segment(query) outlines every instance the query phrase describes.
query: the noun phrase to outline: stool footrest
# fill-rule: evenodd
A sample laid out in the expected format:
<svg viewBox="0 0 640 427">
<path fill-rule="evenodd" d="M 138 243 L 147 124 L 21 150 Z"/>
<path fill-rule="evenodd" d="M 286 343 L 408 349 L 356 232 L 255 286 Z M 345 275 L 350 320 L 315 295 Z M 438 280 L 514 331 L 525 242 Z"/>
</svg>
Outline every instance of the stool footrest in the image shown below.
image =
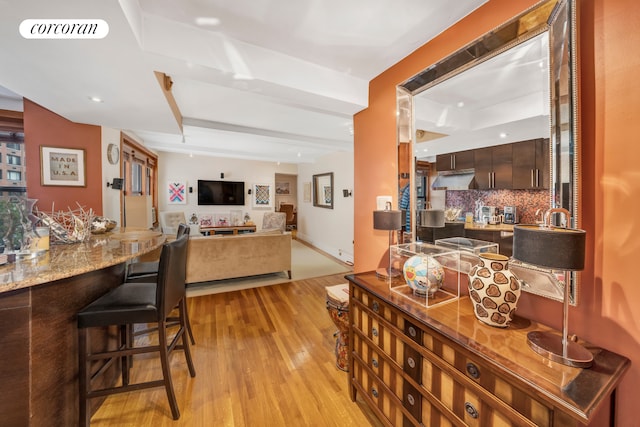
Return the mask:
<svg viewBox="0 0 640 427">
<path fill-rule="evenodd" d="M 88 398 L 92 398 L 114 394 L 127 392 L 145 389 L 165 386 L 164 380 L 154 380 L 154 381 L 113 387 L 95 390 L 91 390 L 87 395 Z"/>
</svg>

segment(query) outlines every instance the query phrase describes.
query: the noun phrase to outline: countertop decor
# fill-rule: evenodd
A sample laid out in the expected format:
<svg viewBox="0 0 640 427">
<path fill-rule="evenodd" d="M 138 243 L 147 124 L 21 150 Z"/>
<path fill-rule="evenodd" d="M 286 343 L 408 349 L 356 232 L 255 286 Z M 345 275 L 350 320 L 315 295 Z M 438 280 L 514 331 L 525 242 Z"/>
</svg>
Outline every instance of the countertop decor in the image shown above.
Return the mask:
<svg viewBox="0 0 640 427">
<path fill-rule="evenodd" d="M 78 204 L 78 209 L 66 211 L 55 211 L 52 206 L 52 211 L 49 213 L 39 210 L 38 215 L 42 223 L 50 228 L 51 244 L 67 244 L 87 241 L 91 235 L 92 223 L 95 215 L 91 207 L 88 211 Z"/>
</svg>

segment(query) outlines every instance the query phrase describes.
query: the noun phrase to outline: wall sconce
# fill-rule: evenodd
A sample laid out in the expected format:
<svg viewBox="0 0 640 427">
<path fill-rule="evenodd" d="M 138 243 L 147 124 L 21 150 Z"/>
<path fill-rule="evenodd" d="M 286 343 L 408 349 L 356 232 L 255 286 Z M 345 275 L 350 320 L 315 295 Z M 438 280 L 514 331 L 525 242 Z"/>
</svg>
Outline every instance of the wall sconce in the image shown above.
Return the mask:
<svg viewBox="0 0 640 427">
<path fill-rule="evenodd" d="M 343 195 L 344 197 L 348 197 L 352 196 L 352 191 L 347 189 L 343 189 L 342 192 L 343 190 Z"/>
<path fill-rule="evenodd" d="M 124 179 L 122 178 L 113 178 L 113 180 L 111 183 L 107 182 L 107 187 L 111 187 L 112 189 L 121 190 L 123 187 Z"/>
</svg>

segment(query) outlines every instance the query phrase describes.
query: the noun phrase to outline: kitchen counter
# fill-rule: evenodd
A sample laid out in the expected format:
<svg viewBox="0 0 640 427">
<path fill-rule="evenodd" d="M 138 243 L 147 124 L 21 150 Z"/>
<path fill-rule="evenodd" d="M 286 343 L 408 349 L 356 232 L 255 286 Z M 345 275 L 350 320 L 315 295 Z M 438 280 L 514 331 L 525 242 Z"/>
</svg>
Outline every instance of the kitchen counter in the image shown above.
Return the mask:
<svg viewBox="0 0 640 427">
<path fill-rule="evenodd" d="M 123 281 L 126 262 L 161 246 L 166 238 L 158 232 L 125 229 L 91 237 L 87 242 L 65 245 L 52 245 L 49 251 L 33 259 L 23 259 L 0 267 L 0 361 L 0 374 L 3 384 L 0 394 L 0 410 L 2 425 L 33 427 L 62 427 L 78 425 L 78 341 L 76 313 L 94 300 L 120 285 Z M 95 348 L 104 348 L 117 344 L 107 328 L 93 328 L 91 341 Z M 114 364 L 97 386 L 110 385 L 118 378 L 118 369 Z M 99 398 L 91 402 L 94 411 L 101 402 Z"/>
<path fill-rule="evenodd" d="M 497 224 L 493 225 L 474 222 L 475 223 L 465 223 L 464 230 L 475 230 L 509 232 L 513 232 L 514 224 Z"/>
<path fill-rule="evenodd" d="M 123 263 L 153 250 L 161 246 L 165 239 L 161 233 L 148 230 L 130 229 L 120 229 L 113 232 L 92 236 L 89 241 L 75 244 L 51 245 L 50 250 L 32 259 L 25 259 L 0 266 L 0 294 L 6 292 L 38 285 L 63 279 Z"/>
</svg>

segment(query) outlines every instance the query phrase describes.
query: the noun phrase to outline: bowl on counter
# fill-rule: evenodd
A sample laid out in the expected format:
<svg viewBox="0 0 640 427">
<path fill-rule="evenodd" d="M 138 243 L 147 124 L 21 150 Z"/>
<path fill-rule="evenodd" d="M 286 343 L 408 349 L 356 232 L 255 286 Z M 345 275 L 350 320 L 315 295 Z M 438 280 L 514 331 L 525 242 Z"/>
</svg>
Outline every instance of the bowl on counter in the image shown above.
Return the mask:
<svg viewBox="0 0 640 427">
<path fill-rule="evenodd" d="M 91 223 L 91 234 L 102 234 L 110 231 L 114 229 L 117 225 L 116 221 L 112 220 L 108 218 L 99 216 L 94 218 Z"/>
</svg>

